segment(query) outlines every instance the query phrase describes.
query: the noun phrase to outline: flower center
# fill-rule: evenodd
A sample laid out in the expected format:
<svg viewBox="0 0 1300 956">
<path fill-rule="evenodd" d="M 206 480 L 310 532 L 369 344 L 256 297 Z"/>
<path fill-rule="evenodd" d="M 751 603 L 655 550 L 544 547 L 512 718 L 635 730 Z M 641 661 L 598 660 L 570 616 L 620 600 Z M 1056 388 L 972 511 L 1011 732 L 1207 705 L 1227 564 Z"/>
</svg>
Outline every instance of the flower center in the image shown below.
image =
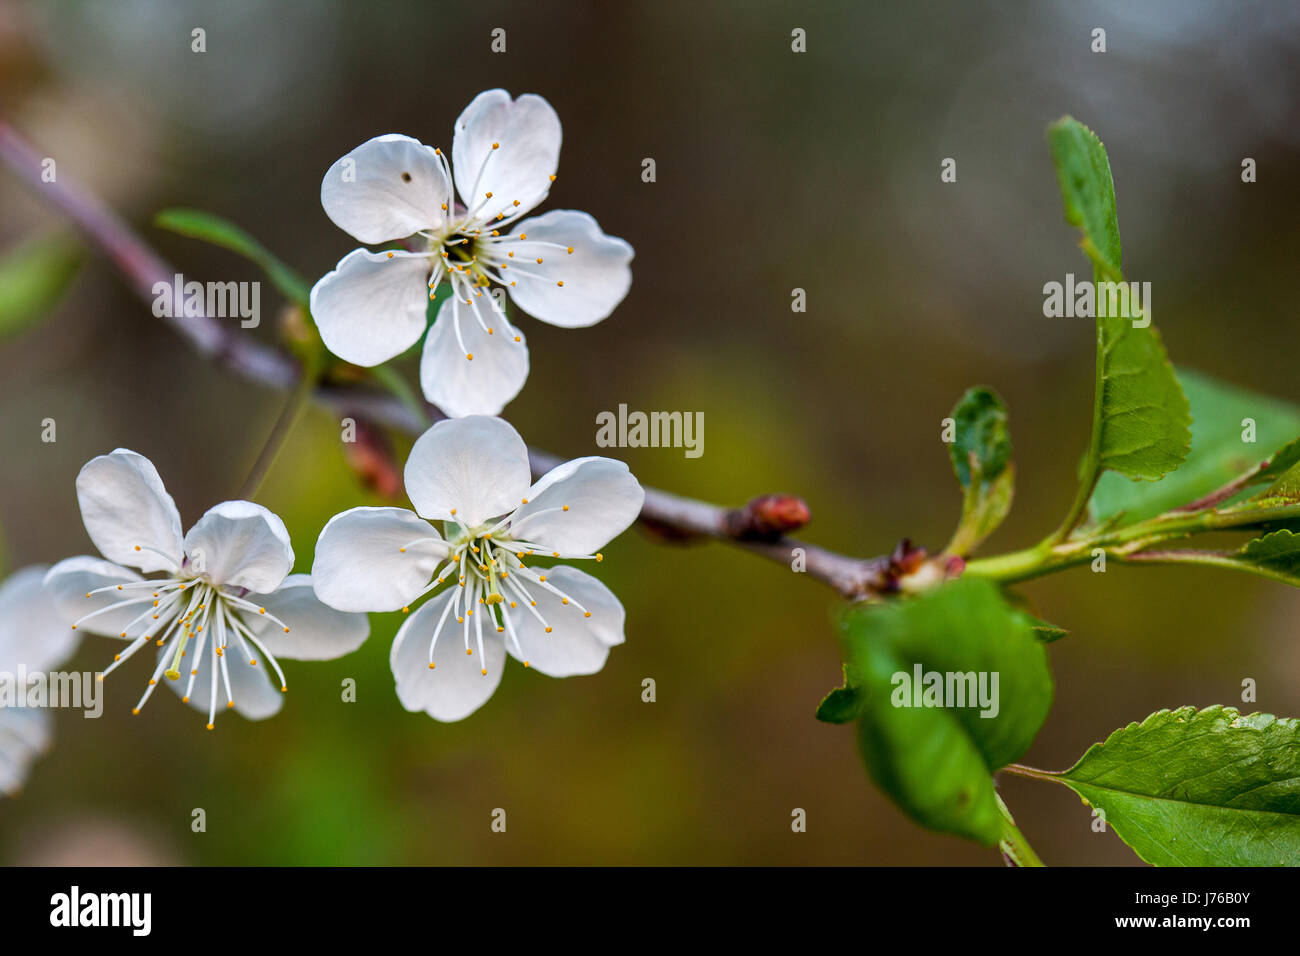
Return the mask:
<svg viewBox="0 0 1300 956">
<path fill-rule="evenodd" d="M 288 689 L 281 666 L 247 622 L 264 617 L 289 632 L 289 626 L 259 605 L 247 600 L 245 589 L 229 589 L 212 583 L 205 574 L 194 574 L 187 557 L 180 572 L 171 577 L 104 586 L 85 593 L 87 597 L 119 591 L 119 598 L 85 615 L 72 624 L 72 628 L 110 612 L 143 607 L 142 612 L 123 627 L 119 637 L 132 641 L 97 678 L 101 681 L 152 640 L 162 650 L 146 690 L 132 713 L 138 714 L 151 695 L 161 676 L 177 682 L 182 676 L 182 659 L 194 652 L 183 702 L 188 702 L 193 691 L 202 657 L 207 651 L 211 662 L 208 729 L 213 729 L 219 682 L 224 686 L 228 709 L 234 706 L 227 651 L 233 646 L 241 650 L 249 666 L 257 667 L 259 656 L 268 662 L 279 679 L 282 693 Z"/>
<path fill-rule="evenodd" d="M 592 612 L 548 580 L 548 569 L 531 567 L 533 556 L 603 561 L 603 554 L 577 554 L 545 549 L 521 536 L 522 529 L 535 517 L 556 512 L 569 512 L 566 506 L 535 511 L 517 521 L 514 512 L 496 521 L 470 528 L 458 525 L 454 521 L 444 522 L 445 539 L 423 538 L 409 542 L 400 549 L 404 553 L 418 545 L 431 544 L 445 548 L 444 562 L 415 600 L 433 591 L 450 578 L 456 578 L 455 591 L 448 600 L 430 638 L 428 655 L 429 669 L 435 669 L 435 652 L 441 632 L 453 614 L 461 628 L 465 653 L 472 656 L 476 644 L 482 661 L 481 674 L 487 676 L 483 647 L 484 621 L 511 646 L 526 668 L 529 664 L 515 624 L 518 613 L 530 613 L 541 625 L 545 634 L 552 634 L 555 625 L 539 610 L 536 593 L 543 590 L 560 599 L 561 606 L 573 608 L 589 619 Z"/>
</svg>

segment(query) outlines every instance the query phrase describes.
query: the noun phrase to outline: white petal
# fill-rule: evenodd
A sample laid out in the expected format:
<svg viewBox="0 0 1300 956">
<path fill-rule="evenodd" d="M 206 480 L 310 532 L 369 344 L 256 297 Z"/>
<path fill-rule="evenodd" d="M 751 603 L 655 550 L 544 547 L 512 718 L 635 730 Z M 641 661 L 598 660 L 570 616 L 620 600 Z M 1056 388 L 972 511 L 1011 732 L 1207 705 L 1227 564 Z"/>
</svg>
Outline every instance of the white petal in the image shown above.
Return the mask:
<svg viewBox="0 0 1300 956">
<path fill-rule="evenodd" d="M 295 574 L 288 577 L 276 591 L 263 595 L 249 595 L 247 599 L 260 605 L 290 628 L 287 634 L 280 625 L 261 615 L 246 613 L 241 618 L 249 627 L 254 636 L 276 657 L 298 660 L 331 660 L 353 652 L 364 642 L 369 632 L 369 622 L 366 614 L 343 612 L 327 606 L 318 599 L 313 589 L 311 575 Z"/>
<path fill-rule="evenodd" d="M 233 698 L 235 710 L 249 720 L 262 720 L 274 715 L 283 707 L 284 693 L 270 668 L 262 661 L 252 665 L 233 649 L 239 644 L 231 635 L 232 646 L 224 654 L 230 685 L 230 697 L 227 696 L 225 680 L 218 663 L 216 702 L 216 716 L 229 710 L 228 701 Z M 209 712 L 213 663 L 212 643 L 209 639 L 202 651 L 188 704 L 206 717 Z M 182 666 L 180 679 L 174 681 L 165 677 L 159 679 L 183 700 L 190 681 L 190 670 Z M 173 640 L 159 651 L 159 658 L 171 658 L 174 653 Z M 192 661 L 193 650 L 184 660 Z"/>
<path fill-rule="evenodd" d="M 408 495 L 420 515 L 431 520 L 452 520 L 471 527 L 513 510 L 527 494 L 530 476 L 527 448 L 516 430 L 502 419 L 484 415 L 439 421 L 415 441 L 405 467 L 405 482 Z"/>
<path fill-rule="evenodd" d="M 27 778 L 33 761 L 49 746 L 53 733 L 53 715 L 47 710 L 24 707 L 2 707 L 0 711 L 0 793 L 12 795 L 19 791 Z"/>
<path fill-rule="evenodd" d="M 120 448 L 107 455 L 96 457 L 83 466 L 75 482 L 83 522 L 90 537 L 103 556 L 112 561 L 141 569 L 145 572 L 179 569 L 182 558 L 180 517 L 172 498 L 167 492 L 153 464 L 146 458 L 132 451 Z"/>
<path fill-rule="evenodd" d="M 525 221 L 516 227 L 511 236 L 525 235 L 527 240 L 505 240 L 497 247 L 515 253 L 501 276 L 516 283 L 510 287 L 511 298 L 525 311 L 541 320 L 557 326 L 572 328 L 590 326 L 607 317 L 626 295 L 631 283 L 632 247 L 622 239 L 606 236 L 591 215 L 571 210 L 555 210 Z M 542 242 L 557 244 L 566 248 L 555 248 Z"/>
<path fill-rule="evenodd" d="M 515 512 L 511 520 L 511 535 L 561 553 L 584 554 L 594 552 L 630 526 L 640 512 L 645 493 L 624 462 L 603 457 L 585 457 L 561 464 L 538 480 L 527 496 L 528 503 Z"/>
<path fill-rule="evenodd" d="M 399 700 L 408 711 L 423 711 L 439 721 L 456 721 L 466 718 L 488 700 L 500 682 L 506 655 L 494 628 L 489 636 L 485 629 L 483 656 L 478 653 L 474 626 L 470 627 L 472 654 L 465 654 L 462 625 L 455 620 L 454 611 L 449 614 L 436 643 L 433 656 L 436 668 L 430 669 L 429 644 L 447 603 L 455 596 L 457 589 L 453 587 L 437 595 L 414 612 L 399 630 L 389 655 Z"/>
<path fill-rule="evenodd" d="M 327 172 L 321 183 L 321 203 L 330 220 L 361 242 L 372 245 L 403 238 L 422 230 L 439 228 L 447 217 L 442 205 L 451 203 L 451 186 L 433 149 L 408 136 L 388 134 L 368 140 L 334 163 Z"/>
<path fill-rule="evenodd" d="M 127 600 L 140 601 L 96 616 L 77 626 L 78 631 L 118 638 L 134 620 L 150 609 L 151 592 L 144 589 L 118 591 L 112 590 L 87 597 L 88 592 L 101 588 L 144 580 L 133 571 L 93 556 L 78 556 L 61 561 L 50 569 L 44 580 L 44 584 L 66 629 L 73 634 L 70 625 L 85 615 Z M 132 632 L 133 636 L 142 633 L 144 628 L 138 625 Z"/>
<path fill-rule="evenodd" d="M 341 259 L 335 269 L 319 280 L 310 293 L 310 308 L 323 342 L 333 355 L 360 366 L 374 366 L 401 354 L 417 342 L 427 326 L 429 260 L 423 256 L 395 255 L 390 259 L 387 254 L 358 249 Z"/>
<path fill-rule="evenodd" d="M 24 665 L 29 672 L 44 671 L 59 666 L 73 653 L 81 637 L 57 609 L 53 592 L 45 588 L 43 583 L 48 569 L 46 565 L 31 565 L 18 570 L 0 585 L 0 673 L 16 673 L 19 665 Z"/>
<path fill-rule="evenodd" d="M 521 391 L 529 373 L 529 356 L 524 336 L 504 323 L 504 317 L 494 310 L 490 299 L 476 302 L 482 320 L 493 333 L 486 332 L 468 305 L 454 295 L 442 303 L 436 320 L 425 342 L 420 368 L 420 380 L 426 398 L 449 416 L 496 415 Z M 455 332 L 458 323 L 460 338 Z"/>
<path fill-rule="evenodd" d="M 260 593 L 269 593 L 277 588 L 292 568 L 294 556 L 287 530 L 279 517 L 260 505 L 246 501 L 226 501 L 211 508 L 187 534 L 184 542 L 190 571 L 204 575 L 215 584 L 243 588 Z"/>
<path fill-rule="evenodd" d="M 511 611 L 511 618 L 522 652 L 522 659 L 510 641 L 506 646 L 512 656 L 527 661 L 530 667 L 554 678 L 596 673 L 603 667 L 611 647 L 624 641 L 625 612 L 617 597 L 598 579 L 571 567 L 560 566 L 548 569 L 536 569 L 555 587 L 572 599 L 568 605 L 535 581 L 524 585 L 537 603 L 536 609 L 553 630 L 548 634 L 538 619 L 522 607 Z M 592 615 L 588 619 L 576 605 L 580 605 Z"/>
<path fill-rule="evenodd" d="M 311 576 L 317 597 L 327 605 L 342 611 L 391 611 L 399 609 L 415 598 L 429 581 L 441 558 L 448 551 L 437 530 L 409 510 L 389 507 L 357 507 L 333 516 L 319 535 Z"/>
<path fill-rule="evenodd" d="M 562 137 L 560 120 L 551 105 L 543 98 L 534 94 L 525 94 L 513 101 L 505 90 L 496 89 L 480 93 L 456 120 L 453 144 L 453 167 L 456 185 L 465 206 L 480 223 L 501 213 L 508 215 L 523 213 L 537 205 L 546 196 L 557 168 Z"/>
</svg>

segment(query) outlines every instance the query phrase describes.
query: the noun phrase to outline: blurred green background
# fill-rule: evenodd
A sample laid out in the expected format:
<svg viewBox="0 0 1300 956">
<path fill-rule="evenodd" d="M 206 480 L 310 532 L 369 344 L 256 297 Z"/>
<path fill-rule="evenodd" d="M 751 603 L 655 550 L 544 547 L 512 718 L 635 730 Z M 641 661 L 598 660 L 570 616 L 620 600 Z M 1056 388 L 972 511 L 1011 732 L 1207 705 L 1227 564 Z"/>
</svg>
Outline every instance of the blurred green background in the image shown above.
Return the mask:
<svg viewBox="0 0 1300 956">
<path fill-rule="evenodd" d="M 1069 501 L 1090 411 L 1093 338 L 1088 320 L 1043 318 L 1041 285 L 1088 269 L 1062 216 L 1043 126 L 1067 111 L 1095 128 L 1110 150 L 1129 277 L 1152 281 L 1155 320 L 1175 361 L 1296 402 L 1297 305 L 1300 10 L 1294 3 L 788 3 L 110 2 L 0 3 L 0 110 L 66 174 L 99 192 L 191 279 L 258 280 L 248 262 L 148 226 L 160 207 L 200 206 L 240 223 L 314 281 L 356 244 L 322 214 L 318 182 L 332 161 L 372 135 L 400 131 L 447 149 L 453 120 L 478 91 L 496 86 L 547 96 L 565 124 L 559 178 L 544 208 L 582 208 L 636 247 L 632 293 L 607 321 L 587 331 L 561 331 L 521 316 L 534 360 L 529 384 L 505 414 L 530 442 L 568 457 L 595 454 L 595 414 L 619 406 L 704 412 L 704 457 L 664 448 L 619 450 L 644 483 L 730 505 L 769 490 L 802 494 L 814 510 L 809 540 L 864 557 L 889 550 L 903 535 L 936 549 L 946 541 L 960 505 L 938 424 L 965 386 L 986 382 L 1008 400 L 1018 473 L 1018 506 L 983 554 L 1027 545 L 1056 524 Z M 18 799 L 0 801 L 0 862 L 269 864 L 495 863 L 1000 864 L 996 853 L 920 830 L 867 783 L 850 730 L 813 721 L 815 704 L 840 679 L 830 592 L 817 583 L 724 546 L 667 547 L 634 529 L 610 546 L 599 572 L 628 608 L 627 641 L 597 676 L 555 681 L 512 665 L 495 697 L 469 720 L 445 726 L 399 707 L 386 660 L 397 617 L 374 615 L 368 644 L 338 662 L 287 665 L 291 690 L 282 714 L 259 725 L 229 714 L 212 733 L 169 693 L 130 717 L 147 672 L 131 667 L 109 679 L 102 720 L 59 712 L 56 742 Z M 210 505 L 233 496 L 273 421 L 281 399 L 204 365 L 93 256 L 45 323 L 0 346 L 0 518 L 7 568 L 89 552 L 72 485 L 83 461 L 122 445 L 153 459 L 189 525 Z M 1051 649 L 1057 705 L 1025 762 L 1059 770 L 1112 730 L 1162 707 L 1239 703 L 1243 677 L 1259 681 L 1258 710 L 1300 716 L 1300 596 L 1277 584 L 1212 571 L 1114 568 L 1104 576 L 1077 570 L 1026 587 L 1042 615 L 1072 631 Z M 336 510 L 371 502 L 341 456 L 337 421 L 313 411 L 300 426 L 259 498 L 288 522 L 303 571 L 319 528 Z M 1048 863 L 1136 863 L 1115 835 L 1091 833 L 1089 811 L 1066 790 L 1012 779 L 1002 789 L 1025 834 Z M 60 227 L 58 217 L 0 171 L 0 248 Z M 70 667 L 102 669 L 113 645 L 89 636 Z M 507 29 L 507 53 L 489 52 L 492 28 Z M 792 288 L 807 290 L 808 313 L 790 313 Z M 808 53 L 790 52 L 792 28 L 807 30 Z M 943 158 L 957 159 L 958 182 L 939 182 Z M 1258 183 L 1240 182 L 1245 156 L 1258 160 Z M 1106 28 L 1108 52 L 1090 52 L 1092 28 Z M 192 28 L 207 30 L 207 53 L 190 52 Z M 794 807 L 808 811 L 807 833 L 790 832 Z M 506 835 L 488 828 L 495 807 L 508 812 Z M 207 833 L 190 832 L 193 808 L 207 810 Z M 262 312 L 271 319 L 280 303 L 264 282 Z M 45 417 L 57 420 L 58 443 L 40 442 Z M 642 158 L 656 159 L 657 183 L 641 182 Z M 641 702 L 643 678 L 656 679 L 658 702 Z M 359 683 L 356 704 L 339 698 L 346 677 Z"/>
</svg>

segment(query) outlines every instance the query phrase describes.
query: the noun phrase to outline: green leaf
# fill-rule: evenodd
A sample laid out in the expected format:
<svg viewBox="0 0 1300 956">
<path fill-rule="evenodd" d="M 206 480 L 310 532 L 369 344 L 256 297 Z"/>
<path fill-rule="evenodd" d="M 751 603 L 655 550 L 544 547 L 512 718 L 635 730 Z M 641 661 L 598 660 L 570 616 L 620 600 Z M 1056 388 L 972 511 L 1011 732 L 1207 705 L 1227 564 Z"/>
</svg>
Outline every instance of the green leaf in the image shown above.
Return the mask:
<svg viewBox="0 0 1300 956">
<path fill-rule="evenodd" d="M 1131 304 L 1114 315 L 1098 316 L 1093 434 L 1083 476 L 1087 486 L 1098 471 L 1115 471 L 1134 479 L 1157 480 L 1177 468 L 1186 456 L 1190 440 L 1188 404 L 1149 314 L 1143 327 L 1134 327 L 1135 310 Z M 1123 282 L 1120 241 L 1113 183 L 1104 146 L 1092 131 L 1067 115 L 1049 127 L 1048 138 L 1056 169 L 1067 221 L 1083 230 L 1082 247 L 1094 264 L 1093 283 Z M 1096 298 L 1104 298 L 1099 286 Z"/>
<path fill-rule="evenodd" d="M 1034 635 L 1024 615 L 1012 609 L 989 581 L 972 578 L 957 580 L 918 597 L 880 606 L 859 605 L 846 615 L 846 683 L 859 719 L 859 746 L 871 777 L 907 814 L 931 829 L 965 836 L 991 846 L 1001 838 L 1001 823 L 991 773 L 1019 757 L 1033 740 L 1051 705 L 1052 683 L 1044 646 Z M 969 680 L 951 679 L 950 706 L 936 706 L 932 674 L 938 674 L 946 691 L 950 675 L 970 675 Z M 822 706 L 839 717 L 849 712 L 849 698 L 834 692 Z M 933 706 L 919 706 L 910 686 L 919 670 L 923 677 L 917 692 Z M 984 675 L 985 708 L 977 700 L 979 676 Z"/>
<path fill-rule="evenodd" d="M 309 306 L 310 288 L 302 277 L 241 228 L 221 217 L 199 210 L 175 208 L 161 211 L 155 217 L 154 223 L 159 227 L 182 235 L 211 243 L 232 251 L 252 261 L 262 269 L 272 283 L 286 299 L 304 308 Z"/>
<path fill-rule="evenodd" d="M 1007 422 L 1008 417 L 1005 403 L 991 388 L 977 385 L 967 390 L 952 411 L 951 416 L 954 421 L 954 441 L 948 445 L 954 472 L 963 488 L 969 488 L 973 479 L 982 479 L 985 488 L 1000 475 L 1010 460 L 1012 450 Z"/>
<path fill-rule="evenodd" d="M 1236 709 L 1214 706 L 1198 712 L 1193 706 L 1161 711 L 1111 734 L 1104 743 L 1094 744 L 1070 770 L 1050 777 L 1071 787 L 1087 804 L 1104 809 L 1108 826 L 1145 861 L 1158 865 L 1187 866 L 1234 866 L 1295 865 L 1300 859 L 1300 722 L 1265 714 L 1239 715 Z"/>
<path fill-rule="evenodd" d="M 1014 492 L 1014 470 L 1010 463 L 1012 450 L 1005 403 L 993 390 L 980 386 L 967 390 L 953 410 L 954 441 L 949 444 L 949 452 L 956 478 L 965 490 L 961 518 L 952 540 L 945 551 L 965 556 L 974 551 L 983 540 L 997 528 L 1009 512 Z"/>
<path fill-rule="evenodd" d="M 0 263 L 0 338 L 8 338 L 20 334 L 43 319 L 59 301 L 70 285 L 78 270 L 81 260 L 80 247 L 66 236 L 53 235 L 26 241 L 8 251 Z"/>
<path fill-rule="evenodd" d="M 1048 139 L 1062 197 L 1067 222 L 1083 231 L 1083 246 L 1091 259 L 1101 263 L 1106 273 L 1117 277 L 1121 272 L 1121 243 L 1117 219 L 1117 206 L 1109 162 L 1103 145 L 1093 131 L 1068 115 L 1048 126 Z"/>
<path fill-rule="evenodd" d="M 821 702 L 818 707 L 815 715 L 818 720 L 830 723 L 845 723 L 855 719 L 860 715 L 861 703 L 857 691 L 848 685 L 848 678 L 846 673 L 844 686 L 831 690 Z"/>
<path fill-rule="evenodd" d="M 1029 625 L 1039 640 L 1045 643 L 1051 643 L 1068 635 L 1068 630 L 1060 627 L 1038 618 L 1029 616 Z"/>
<path fill-rule="evenodd" d="M 1300 468 L 1300 437 L 1289 442 L 1270 457 L 1267 463 L 1252 477 L 1251 484 L 1256 484 L 1273 482 L 1272 487 L 1257 497 L 1296 497 L 1296 489 L 1299 484 L 1295 477 Z"/>
<path fill-rule="evenodd" d="M 1189 401 L 1192 421 L 1190 453 L 1182 466 L 1157 484 L 1135 483 L 1118 474 L 1103 474 L 1091 499 L 1090 508 L 1093 522 L 1099 524 L 1123 514 L 1123 524 L 1147 519 L 1204 497 L 1262 464 L 1268 455 L 1269 464 L 1250 481 L 1250 485 L 1269 482 L 1300 460 L 1300 441 L 1292 441 L 1300 432 L 1300 407 L 1216 380 L 1190 369 L 1178 369 L 1178 377 Z M 1243 440 L 1246 418 L 1254 422 L 1254 444 Z"/>
</svg>

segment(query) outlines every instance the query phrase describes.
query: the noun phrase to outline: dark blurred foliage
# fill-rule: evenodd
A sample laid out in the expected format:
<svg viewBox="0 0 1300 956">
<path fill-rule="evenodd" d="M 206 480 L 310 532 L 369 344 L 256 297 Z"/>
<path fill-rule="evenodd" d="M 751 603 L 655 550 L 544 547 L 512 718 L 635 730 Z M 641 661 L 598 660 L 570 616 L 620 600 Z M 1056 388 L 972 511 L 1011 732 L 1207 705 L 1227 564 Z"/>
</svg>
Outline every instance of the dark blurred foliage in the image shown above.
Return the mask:
<svg viewBox="0 0 1300 956">
<path fill-rule="evenodd" d="M 224 252 L 150 228 L 152 213 L 171 204 L 201 207 L 234 219 L 314 280 L 355 245 L 320 210 L 319 178 L 334 159 L 370 136 L 397 130 L 448 148 L 453 119 L 479 90 L 496 86 L 546 95 L 565 124 L 560 176 L 546 208 L 583 208 L 637 249 L 631 295 L 607 322 L 568 332 L 521 317 L 534 358 L 530 382 L 505 414 L 531 442 L 566 456 L 595 454 L 595 414 L 618 407 L 704 411 L 705 453 L 632 448 L 621 453 L 645 483 L 735 506 L 762 492 L 798 493 L 811 505 L 810 540 L 863 556 L 888 552 L 903 535 L 934 548 L 946 541 L 960 505 L 938 424 L 967 385 L 989 383 L 1009 402 L 1020 486 L 1015 511 L 983 552 L 1025 546 L 1057 522 L 1069 500 L 1091 408 L 1093 334 L 1085 320 L 1042 318 L 1042 284 L 1088 269 L 1063 218 L 1042 130 L 1066 111 L 1094 127 L 1109 147 L 1129 274 L 1153 283 L 1155 320 L 1175 361 L 1298 402 L 1296 299 L 1299 8 L 1292 3 L 724 3 L 168 2 L 77 2 L 0 4 L 0 108 L 70 176 L 99 191 L 193 278 L 258 279 L 254 268 Z M 490 703 L 468 721 L 446 726 L 400 709 L 386 663 L 394 617 L 374 615 L 372 639 L 350 658 L 291 666 L 285 711 L 261 725 L 226 716 L 214 732 L 167 693 L 129 716 L 147 675 L 138 667 L 113 675 L 101 721 L 60 713 L 57 742 L 19 799 L 0 803 L 0 861 L 246 863 L 991 863 L 997 854 L 916 828 L 866 783 L 850 730 L 815 723 L 814 706 L 840 678 L 828 590 L 731 548 L 669 546 L 632 531 L 609 547 L 600 572 L 628 607 L 627 639 L 598 676 L 556 681 L 513 667 Z M 8 568 L 90 551 L 75 505 L 73 477 L 88 457 L 125 445 L 153 458 L 188 522 L 236 490 L 273 421 L 280 399 L 202 364 L 95 260 L 45 325 L 0 349 L 0 517 Z M 1077 570 L 1024 588 L 1042 615 L 1072 632 L 1052 647 L 1057 706 L 1026 762 L 1059 770 L 1113 729 L 1165 706 L 1238 702 L 1243 677 L 1260 681 L 1258 709 L 1300 715 L 1300 597 L 1280 585 L 1216 572 L 1115 568 L 1103 576 Z M 333 512 L 372 500 L 340 454 L 338 422 L 313 411 L 283 454 L 260 499 L 287 520 L 304 571 L 318 530 Z M 1069 792 L 1011 779 L 1003 791 L 1026 835 L 1048 862 L 1134 863 L 1115 836 L 1091 833 L 1088 812 Z M 50 211 L 0 174 L 3 246 L 60 225 Z M 88 637 L 73 666 L 102 668 L 112 646 Z M 958 159 L 958 183 L 940 183 L 942 158 Z M 1090 30 L 1107 29 L 1108 53 L 1090 53 Z M 791 53 L 791 28 L 807 29 L 808 53 Z M 792 808 L 808 810 L 808 833 L 790 832 Z M 507 29 L 507 53 L 489 52 L 492 28 Z M 1258 160 L 1258 183 L 1240 181 L 1244 156 Z M 40 443 L 44 417 L 57 419 L 58 443 Z M 194 807 L 207 809 L 208 833 L 190 833 Z M 807 290 L 808 313 L 791 314 L 793 287 Z M 207 53 L 190 53 L 192 28 L 207 30 Z M 495 807 L 508 811 L 506 835 L 488 829 Z M 345 677 L 359 682 L 357 703 L 339 701 Z M 656 679 L 658 702 L 641 702 L 642 678 Z M 642 158 L 656 159 L 657 183 L 641 182 Z"/>
</svg>

